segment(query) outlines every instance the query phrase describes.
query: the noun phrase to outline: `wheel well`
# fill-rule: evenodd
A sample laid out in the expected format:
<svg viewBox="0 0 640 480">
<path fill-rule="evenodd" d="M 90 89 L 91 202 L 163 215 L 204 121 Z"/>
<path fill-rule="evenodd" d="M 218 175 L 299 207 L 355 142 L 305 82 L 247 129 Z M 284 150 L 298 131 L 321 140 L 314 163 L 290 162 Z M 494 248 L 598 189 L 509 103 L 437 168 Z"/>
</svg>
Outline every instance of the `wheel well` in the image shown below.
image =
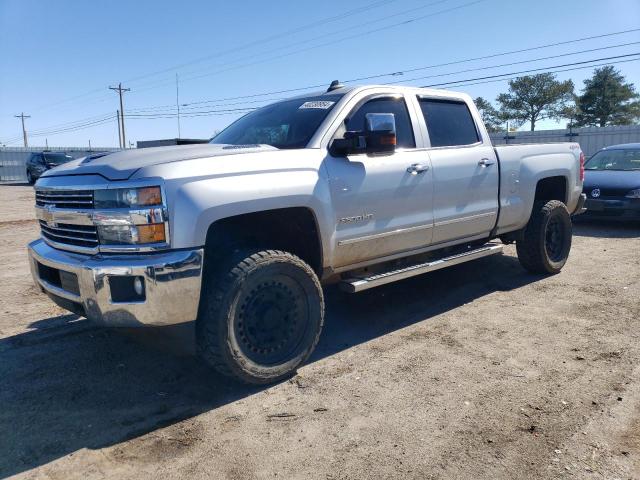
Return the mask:
<svg viewBox="0 0 640 480">
<path fill-rule="evenodd" d="M 292 207 L 244 214 L 219 220 L 213 223 L 208 229 L 205 248 L 209 251 L 217 251 L 220 247 L 228 249 L 238 246 L 256 246 L 287 251 L 299 257 L 312 267 L 319 275 L 322 267 L 322 249 L 315 216 L 310 209 L 302 207 Z"/>
<path fill-rule="evenodd" d="M 546 200 L 558 200 L 566 204 L 567 200 L 567 184 L 565 177 L 561 176 L 556 176 L 554 177 L 550 177 L 539 180 L 536 187 L 535 197 L 535 201 Z"/>
</svg>

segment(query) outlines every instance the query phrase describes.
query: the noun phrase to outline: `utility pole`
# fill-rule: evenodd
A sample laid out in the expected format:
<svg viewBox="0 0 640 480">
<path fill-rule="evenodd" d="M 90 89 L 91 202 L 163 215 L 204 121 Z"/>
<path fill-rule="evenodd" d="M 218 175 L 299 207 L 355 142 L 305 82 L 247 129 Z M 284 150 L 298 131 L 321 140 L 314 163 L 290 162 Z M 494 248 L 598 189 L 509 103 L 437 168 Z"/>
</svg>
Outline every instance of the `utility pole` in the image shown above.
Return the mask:
<svg viewBox="0 0 640 480">
<path fill-rule="evenodd" d="M 116 113 L 118 128 L 119 146 L 121 148 L 123 148 L 122 140 L 121 135 L 120 113 L 120 112 L 121 111 L 117 110 Z"/>
<path fill-rule="evenodd" d="M 15 115 L 15 118 L 20 118 L 22 123 L 23 136 L 24 146 L 25 148 L 28 147 L 27 135 L 24 122 L 25 118 L 32 118 L 29 116 L 24 114 L 22 111 L 20 115 Z"/>
<path fill-rule="evenodd" d="M 89 138 L 88 142 L 89 146 L 89 150 L 87 151 L 91 152 L 92 151 L 91 146 L 91 141 Z"/>
<path fill-rule="evenodd" d="M 177 116 L 178 136 L 178 140 L 181 136 L 180 125 L 180 115 L 179 94 L 178 74 L 176 72 L 176 96 Z"/>
<path fill-rule="evenodd" d="M 122 132 L 122 142 L 123 148 L 126 148 L 126 142 L 125 127 L 124 120 L 123 97 L 123 92 L 131 91 L 129 90 L 131 89 L 122 87 L 120 82 L 117 87 L 109 87 L 109 89 L 119 92 L 120 110 L 120 120 Z"/>
</svg>

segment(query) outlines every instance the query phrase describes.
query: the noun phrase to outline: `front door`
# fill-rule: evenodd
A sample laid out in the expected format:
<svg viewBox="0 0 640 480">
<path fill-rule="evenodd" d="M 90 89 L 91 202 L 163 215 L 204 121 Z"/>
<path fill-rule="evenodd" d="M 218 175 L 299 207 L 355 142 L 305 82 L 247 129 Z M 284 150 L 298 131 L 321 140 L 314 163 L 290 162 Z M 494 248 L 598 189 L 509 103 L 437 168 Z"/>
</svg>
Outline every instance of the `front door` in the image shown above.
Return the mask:
<svg viewBox="0 0 640 480">
<path fill-rule="evenodd" d="M 345 130 L 363 130 L 366 113 L 394 113 L 396 122 L 397 150 L 391 155 L 376 155 L 358 154 L 345 157 L 333 157 L 329 154 L 326 160 L 336 223 L 333 264 L 338 267 L 364 262 L 368 260 L 427 246 L 431 243 L 433 222 L 432 207 L 432 172 L 428 157 L 423 150 L 417 151 L 412 123 L 404 98 L 387 96 L 369 99 L 354 108 L 345 121 Z"/>
</svg>

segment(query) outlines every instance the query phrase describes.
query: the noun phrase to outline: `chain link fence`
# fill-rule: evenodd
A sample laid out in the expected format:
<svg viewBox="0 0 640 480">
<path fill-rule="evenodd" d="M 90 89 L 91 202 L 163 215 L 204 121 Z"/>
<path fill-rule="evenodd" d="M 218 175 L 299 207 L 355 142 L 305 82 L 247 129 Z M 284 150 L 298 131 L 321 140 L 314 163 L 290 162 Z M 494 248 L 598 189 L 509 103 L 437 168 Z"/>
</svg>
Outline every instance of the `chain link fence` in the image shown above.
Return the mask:
<svg viewBox="0 0 640 480">
<path fill-rule="evenodd" d="M 568 129 L 531 131 L 503 132 L 489 134 L 494 145 L 505 144 L 540 143 L 573 142 L 578 142 L 588 158 L 602 148 L 613 145 L 628 143 L 640 143 L 640 125 L 632 125 L 630 126 L 588 127 Z"/>
<path fill-rule="evenodd" d="M 109 152 L 118 151 L 118 148 L 93 148 L 90 150 L 86 148 L 72 147 L 62 147 L 50 148 L 45 150 L 41 147 L 0 147 L 0 183 L 21 183 L 27 181 L 26 174 L 26 162 L 32 152 L 41 152 L 45 151 L 52 152 L 63 152 L 75 158 L 83 157 L 98 152 Z"/>
</svg>

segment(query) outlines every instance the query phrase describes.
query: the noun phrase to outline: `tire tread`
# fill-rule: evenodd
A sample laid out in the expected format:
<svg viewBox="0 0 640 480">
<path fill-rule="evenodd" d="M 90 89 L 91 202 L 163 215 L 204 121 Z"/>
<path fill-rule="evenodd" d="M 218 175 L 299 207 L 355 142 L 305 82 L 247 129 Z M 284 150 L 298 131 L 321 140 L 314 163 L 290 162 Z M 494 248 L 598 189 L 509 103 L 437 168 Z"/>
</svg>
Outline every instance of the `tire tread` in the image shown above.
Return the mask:
<svg viewBox="0 0 640 480">
<path fill-rule="evenodd" d="M 257 267 L 265 263 L 292 263 L 305 271 L 313 281 L 318 291 L 322 292 L 319 280 L 311 267 L 298 257 L 288 252 L 277 250 L 258 250 L 254 248 L 235 251 L 231 256 L 214 266 L 221 259 L 218 255 L 208 265 L 209 279 L 203 287 L 199 317 L 196 324 L 198 351 L 202 358 L 217 371 L 223 375 L 237 379 L 246 383 L 259 384 L 270 383 L 278 380 L 270 377 L 261 379 L 251 375 L 239 368 L 228 354 L 232 349 L 228 341 L 224 327 L 226 320 L 228 293 L 232 290 Z M 323 320 L 310 348 L 308 354 L 312 352 L 319 339 L 323 324 Z M 320 294 L 320 307 L 323 318 L 324 308 L 324 297 Z"/>
</svg>

